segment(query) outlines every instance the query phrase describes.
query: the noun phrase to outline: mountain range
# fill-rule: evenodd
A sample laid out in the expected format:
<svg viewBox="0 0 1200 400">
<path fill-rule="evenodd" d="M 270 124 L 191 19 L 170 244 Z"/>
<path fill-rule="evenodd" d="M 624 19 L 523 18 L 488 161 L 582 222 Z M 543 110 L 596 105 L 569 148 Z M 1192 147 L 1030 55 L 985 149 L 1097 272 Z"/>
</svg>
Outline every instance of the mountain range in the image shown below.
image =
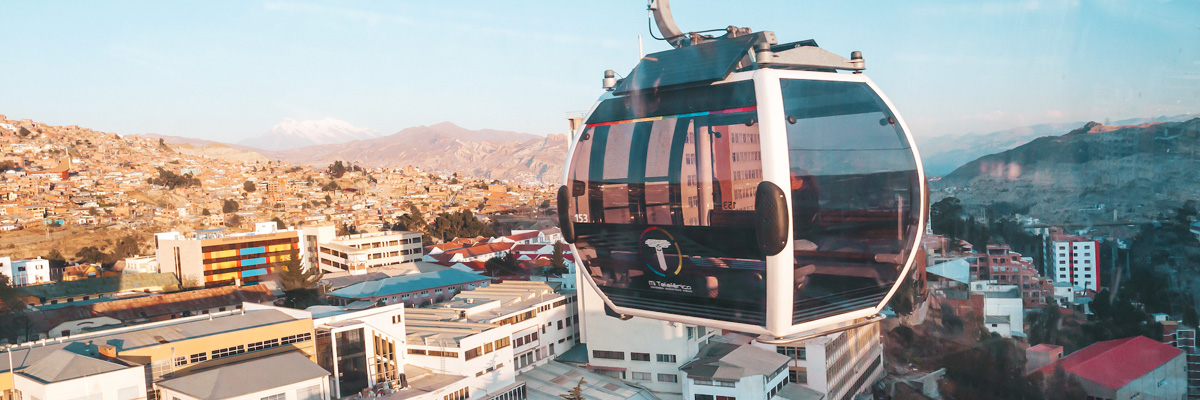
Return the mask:
<svg viewBox="0 0 1200 400">
<path fill-rule="evenodd" d="M 1084 125 L 1085 121 L 1066 123 L 1051 123 L 1026 126 L 984 134 L 956 134 L 925 138 L 920 136 L 916 139 L 926 173 L 932 176 L 943 176 L 966 163 L 983 156 L 1002 152 L 1029 142 L 1040 137 L 1060 135 L 1076 127 Z M 1155 122 L 1178 122 L 1196 118 L 1198 114 L 1181 115 L 1146 118 L 1133 118 L 1105 123 L 1108 125 L 1117 126 L 1138 125 Z"/>
<path fill-rule="evenodd" d="M 238 144 L 264 150 L 283 150 L 312 145 L 335 144 L 353 140 L 362 140 L 374 138 L 379 136 L 378 132 L 372 129 L 357 127 L 347 122 L 330 118 L 300 121 L 290 118 L 286 118 L 262 135 L 240 141 Z"/>
<path fill-rule="evenodd" d="M 1150 122 L 1133 125 L 1113 126 L 1089 122 L 1060 136 L 1042 137 L 1005 151 L 980 157 L 963 165 L 932 184 L 934 197 L 955 196 L 966 204 L 983 205 L 995 202 L 1006 202 L 1030 207 L 1030 214 L 1052 223 L 1079 223 L 1148 220 L 1163 211 L 1179 207 L 1184 200 L 1200 198 L 1200 180 L 1196 179 L 1196 171 L 1200 170 L 1200 117 L 1181 122 Z"/>
</svg>

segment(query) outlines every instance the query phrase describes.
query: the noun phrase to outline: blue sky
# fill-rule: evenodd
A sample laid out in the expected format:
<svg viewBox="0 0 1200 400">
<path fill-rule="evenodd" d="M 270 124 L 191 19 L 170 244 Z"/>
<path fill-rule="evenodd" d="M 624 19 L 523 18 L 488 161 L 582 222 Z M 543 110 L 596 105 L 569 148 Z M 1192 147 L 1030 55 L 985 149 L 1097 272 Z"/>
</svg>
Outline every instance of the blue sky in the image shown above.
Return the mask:
<svg viewBox="0 0 1200 400">
<path fill-rule="evenodd" d="M 602 70 L 613 69 L 624 75 L 637 63 L 637 35 L 642 35 L 647 53 L 667 49 L 667 44 L 648 38 L 645 1 L 576 1 L 334 2 L 273 0 L 262 2 L 9 2 L 0 25 L 0 114 L 55 124 L 74 124 L 122 134 L 157 133 L 233 142 L 261 134 L 285 118 L 310 119 L 334 118 L 389 134 L 409 126 L 451 121 L 471 129 L 490 128 L 541 134 L 565 132 L 565 113 L 586 110 L 599 95 Z M 673 1 L 676 20 L 684 31 L 739 26 L 775 31 L 781 42 L 813 38 L 824 47 L 846 57 L 853 50 L 863 51 L 870 75 L 896 104 L 917 136 L 988 132 L 1037 123 L 1112 119 L 1200 112 L 1200 1 L 1028 1 L 972 2 L 950 1 Z"/>
</svg>

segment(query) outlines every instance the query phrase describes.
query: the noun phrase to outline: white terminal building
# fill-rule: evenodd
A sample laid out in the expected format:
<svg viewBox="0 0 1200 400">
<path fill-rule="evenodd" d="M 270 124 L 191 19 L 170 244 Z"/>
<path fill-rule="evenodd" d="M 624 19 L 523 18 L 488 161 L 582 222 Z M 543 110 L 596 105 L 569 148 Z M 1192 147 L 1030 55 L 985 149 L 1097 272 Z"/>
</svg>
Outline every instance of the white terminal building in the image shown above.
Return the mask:
<svg viewBox="0 0 1200 400">
<path fill-rule="evenodd" d="M 340 236 L 336 236 L 334 226 L 303 227 L 301 233 L 305 240 L 306 249 L 305 261 L 309 266 L 316 265 L 327 271 L 347 271 L 353 274 L 364 274 L 371 268 L 396 267 L 422 260 L 422 241 L 420 232 L 398 231 L 388 231 Z"/>
</svg>

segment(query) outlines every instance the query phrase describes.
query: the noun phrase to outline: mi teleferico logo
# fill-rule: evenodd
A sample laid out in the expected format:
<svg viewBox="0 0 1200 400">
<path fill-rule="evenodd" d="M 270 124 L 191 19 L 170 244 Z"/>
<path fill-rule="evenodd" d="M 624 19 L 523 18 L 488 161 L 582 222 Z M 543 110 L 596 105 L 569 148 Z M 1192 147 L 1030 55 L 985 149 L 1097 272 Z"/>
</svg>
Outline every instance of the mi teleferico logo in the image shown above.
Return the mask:
<svg viewBox="0 0 1200 400">
<path fill-rule="evenodd" d="M 639 257 L 645 264 L 649 270 L 660 276 L 677 276 L 682 270 L 682 255 L 678 244 L 668 232 L 660 228 L 650 227 L 643 231 L 639 239 Z M 676 263 L 668 263 L 666 254 L 675 254 Z"/>
</svg>

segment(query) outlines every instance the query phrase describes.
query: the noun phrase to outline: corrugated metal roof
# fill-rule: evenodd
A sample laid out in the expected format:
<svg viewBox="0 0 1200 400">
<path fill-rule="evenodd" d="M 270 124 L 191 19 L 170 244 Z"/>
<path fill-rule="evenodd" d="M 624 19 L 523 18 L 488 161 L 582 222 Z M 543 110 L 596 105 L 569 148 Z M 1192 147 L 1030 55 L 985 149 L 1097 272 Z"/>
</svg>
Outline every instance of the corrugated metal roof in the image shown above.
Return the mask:
<svg viewBox="0 0 1200 400">
<path fill-rule="evenodd" d="M 1057 361 L 1037 370 L 1049 377 L 1059 367 L 1068 373 L 1114 390 L 1120 389 L 1131 382 L 1147 374 L 1182 354 L 1184 350 L 1141 336 L 1098 342 L 1073 353 Z"/>
<path fill-rule="evenodd" d="M 20 373 L 29 377 L 37 379 L 44 383 L 54 383 L 94 375 L 126 369 L 130 367 L 75 353 L 67 350 L 60 349 L 54 351 L 30 365 Z"/>
<path fill-rule="evenodd" d="M 178 286 L 178 281 L 173 273 L 148 273 L 144 274 L 126 274 L 115 276 L 61 282 L 49 284 L 25 286 L 18 289 L 24 294 L 44 299 L 55 299 L 87 295 L 139 290 L 145 288 Z"/>
<path fill-rule="evenodd" d="M 749 376 L 771 374 L 790 361 L 789 357 L 749 345 L 738 345 L 716 342 L 706 344 L 700 348 L 695 359 L 682 366 L 680 370 L 684 371 L 691 377 L 696 377 L 736 381 Z"/>
<path fill-rule="evenodd" d="M 203 400 L 215 400 L 231 398 L 290 385 L 330 375 L 329 373 L 297 351 L 283 354 L 251 360 L 160 382 L 157 385 Z"/>
<path fill-rule="evenodd" d="M 454 269 L 446 269 L 446 270 L 393 277 L 379 280 L 358 283 L 329 293 L 330 296 L 351 299 L 359 299 L 392 295 L 439 287 L 491 280 L 487 277 Z"/>
</svg>

